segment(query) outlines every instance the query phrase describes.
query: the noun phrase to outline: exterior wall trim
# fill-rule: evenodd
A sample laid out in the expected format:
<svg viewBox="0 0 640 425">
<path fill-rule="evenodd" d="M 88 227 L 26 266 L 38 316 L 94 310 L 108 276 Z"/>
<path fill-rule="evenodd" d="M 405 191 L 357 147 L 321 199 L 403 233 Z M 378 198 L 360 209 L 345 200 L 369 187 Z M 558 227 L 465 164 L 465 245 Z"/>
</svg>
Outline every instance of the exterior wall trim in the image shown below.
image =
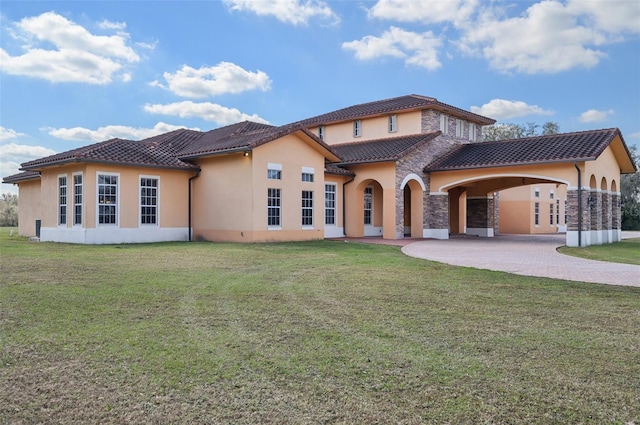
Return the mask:
<svg viewBox="0 0 640 425">
<path fill-rule="evenodd" d="M 409 173 L 403 180 L 401 184 L 400 189 L 404 189 L 404 188 L 408 183 L 408 182 L 413 180 L 417 181 L 420 185 L 424 193 L 427 190 L 425 185 L 422 179 L 418 175 L 414 173 Z"/>
<path fill-rule="evenodd" d="M 493 174 L 481 175 L 481 178 L 476 177 L 472 177 L 451 182 L 438 188 L 438 192 L 445 192 L 451 188 L 462 185 L 467 182 L 480 181 L 484 180 L 501 178 L 512 177 L 520 177 L 540 179 L 547 180 L 560 183 L 565 184 L 569 187 L 571 183 L 569 181 L 548 176 L 531 174 L 509 173 L 502 173 L 498 174 Z"/>
</svg>

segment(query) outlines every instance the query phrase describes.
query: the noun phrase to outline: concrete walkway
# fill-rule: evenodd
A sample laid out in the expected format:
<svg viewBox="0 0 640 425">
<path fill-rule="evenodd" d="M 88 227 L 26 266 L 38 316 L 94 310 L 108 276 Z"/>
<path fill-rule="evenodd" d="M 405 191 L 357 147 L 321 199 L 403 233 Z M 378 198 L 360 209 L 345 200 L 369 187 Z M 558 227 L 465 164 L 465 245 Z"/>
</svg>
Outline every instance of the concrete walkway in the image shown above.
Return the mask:
<svg viewBox="0 0 640 425">
<path fill-rule="evenodd" d="M 454 237 L 448 240 L 420 240 L 404 246 L 402 252 L 410 256 L 454 265 L 507 272 L 521 275 L 543 277 L 576 281 L 640 287 L 640 266 L 588 260 L 561 254 L 555 250 L 560 246 L 565 245 L 565 235 L 500 235 L 494 238 L 464 237 Z M 631 233 L 623 232 L 623 238 L 640 236 L 638 232 Z"/>
</svg>

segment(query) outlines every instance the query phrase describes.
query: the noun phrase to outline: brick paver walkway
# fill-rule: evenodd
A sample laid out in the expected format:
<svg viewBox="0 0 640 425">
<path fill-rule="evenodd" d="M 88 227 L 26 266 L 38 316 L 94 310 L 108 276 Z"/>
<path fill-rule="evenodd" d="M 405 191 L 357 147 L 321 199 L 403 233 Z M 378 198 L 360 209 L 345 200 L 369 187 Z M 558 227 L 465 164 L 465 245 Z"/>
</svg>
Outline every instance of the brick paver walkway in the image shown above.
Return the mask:
<svg viewBox="0 0 640 425">
<path fill-rule="evenodd" d="M 544 277 L 576 281 L 640 287 L 640 266 L 588 260 L 560 254 L 555 249 L 565 244 L 565 235 L 501 235 L 494 238 L 462 237 L 454 237 L 448 240 L 419 240 L 404 246 L 401 250 L 407 255 L 454 265 L 501 271 L 522 275 Z M 638 237 L 633 234 L 627 234 L 622 237 Z"/>
</svg>

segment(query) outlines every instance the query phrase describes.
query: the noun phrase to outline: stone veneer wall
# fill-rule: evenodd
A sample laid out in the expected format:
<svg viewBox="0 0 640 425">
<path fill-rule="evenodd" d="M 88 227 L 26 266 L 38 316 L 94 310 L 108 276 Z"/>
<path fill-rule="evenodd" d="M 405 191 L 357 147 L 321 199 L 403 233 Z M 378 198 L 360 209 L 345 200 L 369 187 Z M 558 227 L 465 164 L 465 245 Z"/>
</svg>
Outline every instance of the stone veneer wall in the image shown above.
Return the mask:
<svg viewBox="0 0 640 425">
<path fill-rule="evenodd" d="M 423 167 L 455 146 L 468 141 L 463 138 L 452 137 L 451 134 L 455 135 L 455 119 L 450 116 L 449 123 L 450 131 L 448 135 L 441 135 L 397 161 L 396 166 L 396 209 L 395 232 L 397 238 L 402 238 L 404 234 L 404 192 L 400 187 L 405 177 L 410 174 L 414 174 L 420 177 L 425 185 L 426 191 L 423 197 L 423 228 L 448 228 L 448 199 L 446 203 L 445 217 L 438 217 L 436 221 L 430 221 L 428 217 L 433 206 L 428 196 L 431 189 L 429 176 L 423 172 Z M 440 113 L 432 110 L 422 110 L 421 133 L 440 131 Z M 439 214 L 442 214 L 442 200 L 434 202 Z M 443 227 L 431 227 L 436 222 Z M 412 222 L 412 226 L 418 224 Z"/>
<path fill-rule="evenodd" d="M 621 219 L 620 194 L 614 192 L 611 196 L 612 211 L 611 223 L 612 227 L 611 228 L 616 230 L 621 228 Z"/>
<path fill-rule="evenodd" d="M 590 229 L 595 231 L 596 230 L 602 230 L 602 214 L 601 214 L 603 206 L 602 205 L 602 193 L 597 190 L 592 190 L 588 193 L 592 201 L 589 203 L 590 215 Z"/>
<path fill-rule="evenodd" d="M 494 208 L 494 200 L 491 198 L 471 198 L 467 200 L 467 228 L 492 228 L 494 225 L 494 218 L 493 214 Z"/>
<path fill-rule="evenodd" d="M 579 218 L 578 216 L 579 212 L 578 203 L 578 189 L 568 189 L 567 194 L 567 231 L 578 231 Z M 591 229 L 591 215 L 589 209 L 588 198 L 590 191 L 582 189 L 582 229 L 583 231 Z"/>
<path fill-rule="evenodd" d="M 612 215 L 611 194 L 608 192 L 602 192 L 602 230 L 608 230 L 612 229 Z"/>
</svg>

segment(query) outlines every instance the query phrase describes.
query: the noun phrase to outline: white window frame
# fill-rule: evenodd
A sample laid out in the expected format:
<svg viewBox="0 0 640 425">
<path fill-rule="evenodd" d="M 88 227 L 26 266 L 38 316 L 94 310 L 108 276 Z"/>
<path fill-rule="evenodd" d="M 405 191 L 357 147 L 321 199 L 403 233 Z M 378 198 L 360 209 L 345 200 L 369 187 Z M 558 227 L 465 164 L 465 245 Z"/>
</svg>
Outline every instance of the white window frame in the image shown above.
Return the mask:
<svg viewBox="0 0 640 425">
<path fill-rule="evenodd" d="M 540 203 L 539 202 L 535 202 L 534 205 L 534 225 L 537 227 L 539 227 L 540 220 L 539 222 Z"/>
<path fill-rule="evenodd" d="M 362 135 L 362 121 L 360 120 L 355 120 L 353 123 L 353 137 L 361 137 Z"/>
<path fill-rule="evenodd" d="M 393 133 L 397 132 L 397 115 L 395 114 L 393 114 L 388 116 L 388 131 L 389 133 Z"/>
<path fill-rule="evenodd" d="M 322 125 L 318 127 L 318 137 L 320 140 L 324 140 L 325 134 L 325 126 Z"/>
<path fill-rule="evenodd" d="M 535 188 L 534 191 L 534 197 L 536 198 L 540 198 L 540 190 L 539 188 Z"/>
<path fill-rule="evenodd" d="M 120 189 L 119 191 L 121 181 L 119 173 L 97 171 L 96 174 L 96 226 L 119 226 L 120 208 Z M 101 202 L 100 197 L 100 176 L 111 177 L 116 177 L 116 182 L 115 187 L 116 191 L 115 198 L 115 205 L 105 202 Z M 100 223 L 100 205 L 115 206 L 115 223 Z"/>
<path fill-rule="evenodd" d="M 314 191 L 310 190 L 303 190 L 301 194 L 301 224 L 303 229 L 313 229 L 314 219 L 313 221 L 314 211 L 314 206 L 313 201 L 314 195 Z"/>
<path fill-rule="evenodd" d="M 267 178 L 270 180 L 282 180 L 282 164 L 276 163 L 268 163 L 268 167 Z"/>
<path fill-rule="evenodd" d="M 336 215 L 337 209 L 337 183 L 325 183 L 325 226 L 337 226 L 337 219 Z M 332 223 L 328 223 L 327 221 L 329 217 L 327 213 L 330 211 L 332 211 Z M 332 193 L 332 199 L 327 195 Z M 332 188 L 332 190 L 327 190 L 328 188 Z"/>
<path fill-rule="evenodd" d="M 278 188 L 268 188 L 267 199 L 267 230 L 282 230 L 282 189 Z M 270 218 L 277 218 L 277 224 L 270 224 Z M 278 199 L 277 205 L 272 205 L 272 200 Z M 277 215 L 271 215 L 272 211 L 274 212 L 277 211 Z M 270 191 L 277 191 L 277 196 L 275 196 L 275 192 L 273 193 Z"/>
<path fill-rule="evenodd" d="M 68 189 L 69 185 L 68 178 L 67 174 L 59 174 L 58 177 L 58 226 L 67 226 L 68 220 L 68 199 L 69 193 Z"/>
<path fill-rule="evenodd" d="M 314 182 L 314 176 L 315 172 L 314 168 L 310 167 L 302 167 L 301 172 L 301 181 L 304 182 Z"/>
<path fill-rule="evenodd" d="M 449 128 L 448 130 L 449 124 L 449 118 L 448 116 L 444 114 L 440 114 L 440 131 L 444 134 L 449 134 Z"/>
<path fill-rule="evenodd" d="M 363 220 L 365 226 L 373 226 L 374 200 L 374 193 L 373 186 L 366 186 L 364 192 L 364 204 L 363 208 L 364 208 Z M 369 202 L 367 202 L 367 198 L 369 198 Z M 367 211 L 369 213 L 367 216 Z M 368 222 L 366 221 L 368 217 Z"/>
<path fill-rule="evenodd" d="M 74 190 L 73 191 L 73 226 L 82 226 L 83 222 L 84 212 L 84 177 L 82 172 L 75 172 L 72 176 Z M 80 184 L 76 183 L 76 177 L 80 177 Z M 78 216 L 81 220 L 77 221 Z"/>
<path fill-rule="evenodd" d="M 554 204 L 550 202 L 549 215 L 550 226 L 554 226 Z"/>
<path fill-rule="evenodd" d="M 460 119 L 456 119 L 456 137 L 461 138 L 463 137 L 464 131 L 464 120 Z"/>
<path fill-rule="evenodd" d="M 138 178 L 139 186 L 138 196 L 139 202 L 138 214 L 139 216 L 139 226 L 145 226 L 155 227 L 159 226 L 160 218 L 160 177 L 152 175 L 139 175 L 139 180 Z M 143 204 L 143 194 L 142 196 L 143 184 L 142 186 L 143 179 L 148 180 L 155 180 L 156 184 L 155 188 L 152 186 L 144 186 L 144 188 L 148 188 L 155 189 L 155 205 L 149 205 Z M 143 223 L 143 208 L 155 208 L 155 223 Z M 148 196 L 147 194 L 146 198 L 152 198 L 154 195 Z"/>
<path fill-rule="evenodd" d="M 469 140 L 472 141 L 476 141 L 476 125 L 473 123 L 469 123 Z"/>
</svg>

